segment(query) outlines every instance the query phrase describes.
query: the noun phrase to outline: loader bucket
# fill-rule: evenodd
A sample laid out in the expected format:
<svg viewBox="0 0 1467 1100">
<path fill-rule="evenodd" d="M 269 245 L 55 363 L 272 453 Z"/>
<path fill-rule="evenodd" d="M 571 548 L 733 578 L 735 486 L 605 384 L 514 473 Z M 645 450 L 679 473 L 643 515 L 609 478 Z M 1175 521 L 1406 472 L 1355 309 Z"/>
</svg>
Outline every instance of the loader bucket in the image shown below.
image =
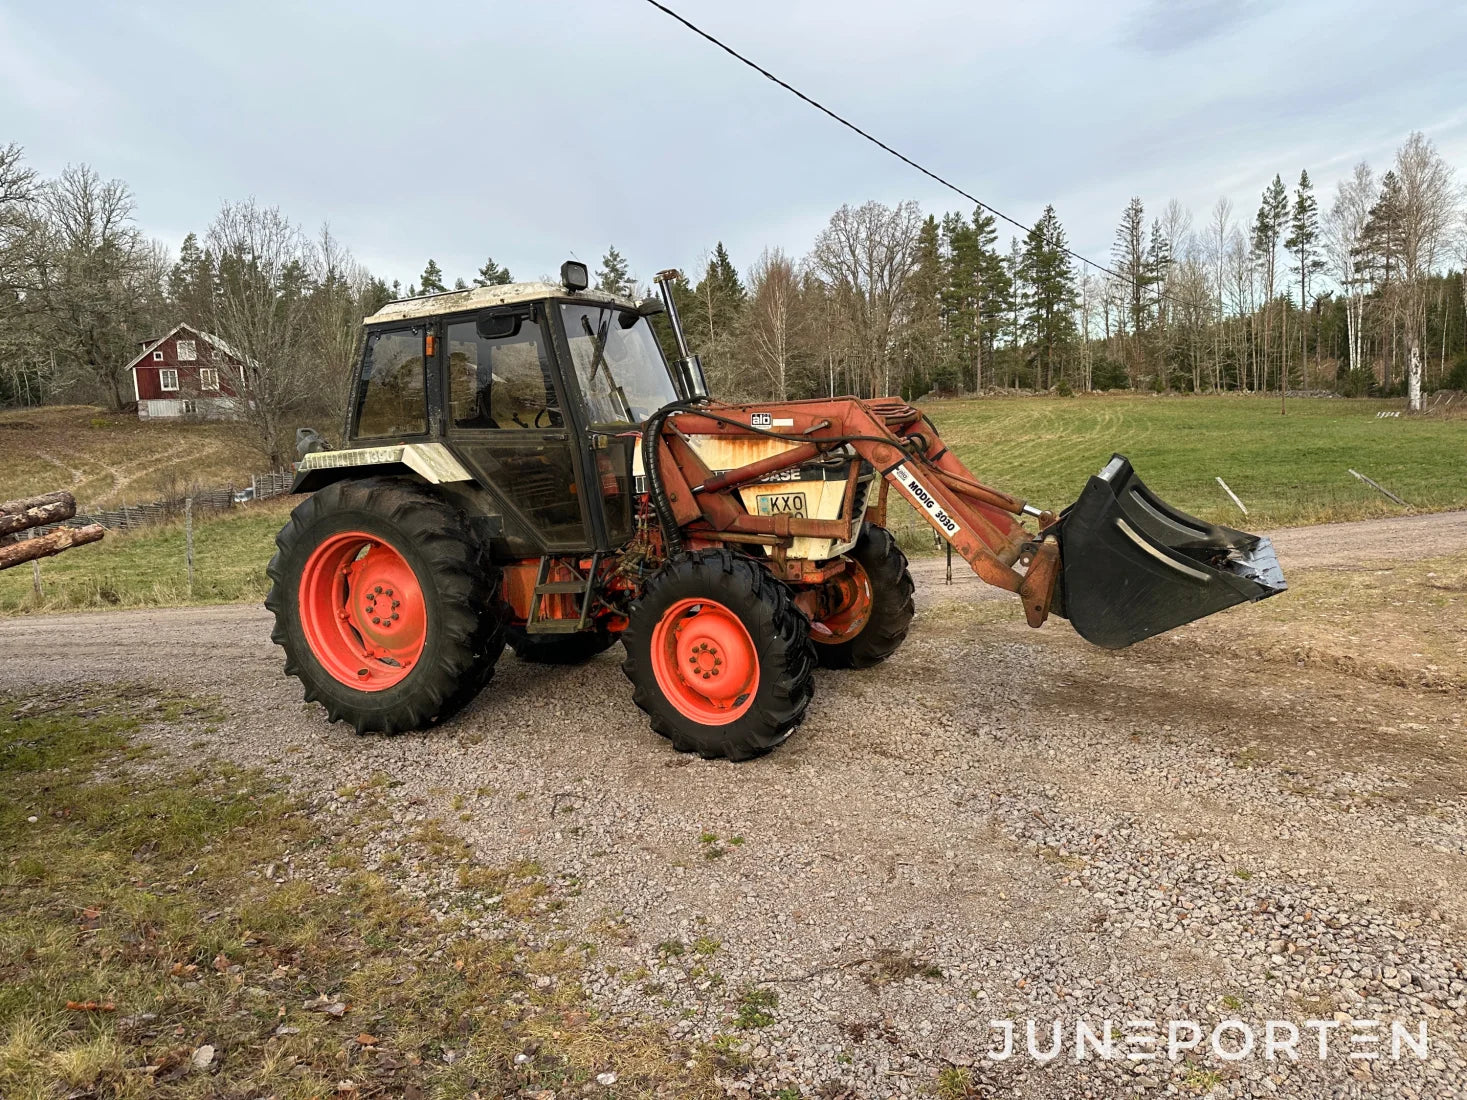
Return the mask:
<svg viewBox="0 0 1467 1100">
<path fill-rule="evenodd" d="M 1168 506 L 1144 486 L 1125 457 L 1116 453 L 1057 522 L 1061 567 L 1055 610 L 1069 619 L 1081 637 L 1104 648 L 1120 648 L 1245 601 L 1258 601 L 1288 588 L 1269 539 L 1205 522 Z"/>
</svg>

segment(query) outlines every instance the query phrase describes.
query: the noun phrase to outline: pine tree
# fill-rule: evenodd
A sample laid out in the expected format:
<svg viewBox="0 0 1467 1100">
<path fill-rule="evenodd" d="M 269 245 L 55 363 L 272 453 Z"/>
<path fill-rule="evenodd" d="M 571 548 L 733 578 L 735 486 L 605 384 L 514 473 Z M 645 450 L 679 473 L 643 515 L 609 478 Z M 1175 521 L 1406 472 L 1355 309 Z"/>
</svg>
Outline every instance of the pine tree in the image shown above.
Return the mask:
<svg viewBox="0 0 1467 1100">
<path fill-rule="evenodd" d="M 1125 335 L 1125 319 L 1129 318 L 1131 354 L 1126 355 L 1124 339 L 1121 344 L 1121 353 L 1125 361 L 1129 383 L 1134 387 L 1145 365 L 1145 350 L 1143 342 L 1147 329 L 1150 276 L 1148 272 L 1143 204 L 1139 197 L 1133 197 L 1123 211 L 1112 247 L 1112 266 L 1122 280 L 1126 306 L 1121 318 L 1121 337 Z"/>
<path fill-rule="evenodd" d="M 1267 384 L 1270 314 L 1276 290 L 1277 276 L 1277 252 L 1289 214 L 1288 196 L 1280 176 L 1276 174 L 1275 178 L 1263 194 L 1252 233 L 1252 248 L 1255 259 L 1264 275 L 1265 292 L 1262 375 L 1254 381 L 1259 389 L 1265 389 Z"/>
<path fill-rule="evenodd" d="M 472 282 L 478 287 L 508 284 L 512 282 L 512 277 L 507 267 L 499 265 L 489 256 Z"/>
<path fill-rule="evenodd" d="M 957 213 L 945 214 L 941 226 L 946 265 L 941 290 L 943 337 L 942 357 L 965 385 L 981 390 L 987 370 L 990 385 L 995 381 L 992 374 L 997 339 L 1004 326 L 1011 280 L 996 246 L 996 218 L 977 207 L 970 222 Z"/>
<path fill-rule="evenodd" d="M 606 293 L 630 297 L 635 293 L 635 283 L 630 274 L 627 262 L 614 246 L 610 246 L 601 263 L 601 268 L 596 272 L 597 288 Z"/>
<path fill-rule="evenodd" d="M 1296 263 L 1292 269 L 1299 275 L 1301 294 L 1301 321 L 1300 330 L 1301 364 L 1304 380 L 1307 387 L 1307 318 L 1309 310 L 1308 290 L 1311 277 L 1324 269 L 1325 265 L 1320 255 L 1319 243 L 1320 233 L 1317 204 L 1307 171 L 1301 171 L 1290 223 L 1291 233 L 1283 244 L 1294 255 Z"/>
<path fill-rule="evenodd" d="M 212 253 L 200 248 L 196 234 L 189 232 L 181 244 L 179 258 L 169 273 L 168 282 L 169 298 L 180 319 L 196 326 L 208 326 L 213 310 L 216 274 Z"/>
<path fill-rule="evenodd" d="M 738 380 L 732 375 L 735 359 L 736 327 L 748 295 L 723 244 L 719 242 L 707 264 L 703 276 L 693 289 L 695 304 L 692 314 L 684 317 L 689 339 L 725 391 L 734 394 Z"/>
<path fill-rule="evenodd" d="M 1391 168 L 1382 177 L 1379 197 L 1370 210 L 1363 234 L 1363 270 L 1378 288 L 1390 320 L 1389 355 L 1385 357 L 1383 383 L 1388 391 L 1392 385 L 1396 348 L 1396 331 L 1399 318 L 1400 282 L 1403 264 L 1402 259 L 1405 246 L 1405 200 L 1398 174 Z"/>
<path fill-rule="evenodd" d="M 944 267 L 939 226 L 935 217 L 928 215 L 918 230 L 915 253 L 915 268 L 910 279 L 911 309 L 901 329 L 901 347 L 905 378 L 901 387 L 903 396 L 908 399 L 923 395 L 934 388 L 952 389 L 954 379 L 950 364 L 944 362 L 941 356 Z"/>
<path fill-rule="evenodd" d="M 1052 205 L 1046 207 L 1040 219 L 1026 236 L 1021 266 L 1026 287 L 1025 304 L 1025 329 L 1035 345 L 1036 387 L 1045 390 L 1058 382 L 1062 374 L 1062 355 L 1074 338 L 1073 312 L 1076 307 L 1075 275 L 1065 248 L 1066 237 Z"/>
<path fill-rule="evenodd" d="M 425 294 L 442 292 L 447 289 L 443 281 L 443 274 L 436 261 L 430 258 L 421 276 L 421 293 Z"/>
<path fill-rule="evenodd" d="M 1165 288 L 1173 259 L 1170 241 L 1163 232 L 1159 220 L 1153 219 L 1143 270 L 1146 290 L 1146 308 L 1150 319 L 1149 342 L 1155 354 L 1148 357 L 1155 362 L 1154 388 L 1163 392 L 1170 390 L 1170 365 L 1168 359 L 1168 316 Z"/>
</svg>

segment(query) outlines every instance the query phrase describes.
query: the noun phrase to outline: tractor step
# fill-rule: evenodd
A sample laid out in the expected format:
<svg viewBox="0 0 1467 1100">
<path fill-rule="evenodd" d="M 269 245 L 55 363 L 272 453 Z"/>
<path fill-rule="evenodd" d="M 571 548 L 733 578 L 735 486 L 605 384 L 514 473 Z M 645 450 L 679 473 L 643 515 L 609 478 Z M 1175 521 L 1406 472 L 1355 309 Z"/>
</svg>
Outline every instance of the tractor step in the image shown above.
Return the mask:
<svg viewBox="0 0 1467 1100">
<path fill-rule="evenodd" d="M 561 566 L 576 574 L 577 580 L 553 581 L 547 580 L 558 561 L 552 556 L 543 556 L 540 561 L 525 630 L 526 634 L 572 634 L 585 630 L 589 624 L 592 599 L 601 554 L 596 553 L 591 556 L 591 567 L 582 577 L 575 562 L 559 562 Z M 542 618 L 543 598 L 548 595 L 573 595 L 579 597 L 579 609 L 575 617 Z"/>
<path fill-rule="evenodd" d="M 534 589 L 535 594 L 584 594 L 587 590 L 587 583 L 583 580 L 551 582 L 537 584 Z"/>
<path fill-rule="evenodd" d="M 570 634 L 578 633 L 582 628 L 580 619 L 544 619 L 526 623 L 525 634 L 536 635 L 547 635 Z"/>
</svg>

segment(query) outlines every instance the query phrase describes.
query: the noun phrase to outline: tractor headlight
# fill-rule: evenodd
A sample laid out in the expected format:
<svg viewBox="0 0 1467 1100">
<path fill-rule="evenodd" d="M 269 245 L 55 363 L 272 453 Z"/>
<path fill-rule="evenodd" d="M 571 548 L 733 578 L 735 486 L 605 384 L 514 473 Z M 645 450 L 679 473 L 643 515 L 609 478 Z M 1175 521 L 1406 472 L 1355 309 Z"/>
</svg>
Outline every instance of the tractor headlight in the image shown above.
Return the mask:
<svg viewBox="0 0 1467 1100">
<path fill-rule="evenodd" d="M 577 261 L 569 260 L 563 263 L 560 270 L 560 275 L 562 283 L 567 289 L 574 292 L 586 289 L 589 285 L 589 273 L 586 264 Z"/>
</svg>

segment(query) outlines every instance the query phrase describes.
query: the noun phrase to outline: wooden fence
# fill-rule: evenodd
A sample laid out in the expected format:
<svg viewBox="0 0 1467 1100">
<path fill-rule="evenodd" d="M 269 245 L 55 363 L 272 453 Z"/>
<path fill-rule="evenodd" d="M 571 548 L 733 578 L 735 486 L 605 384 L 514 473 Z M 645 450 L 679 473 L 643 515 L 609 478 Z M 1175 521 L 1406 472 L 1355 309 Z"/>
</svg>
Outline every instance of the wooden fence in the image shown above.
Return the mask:
<svg viewBox="0 0 1467 1100">
<path fill-rule="evenodd" d="M 230 486 L 221 488 L 198 490 L 186 495 L 130 504 L 94 513 L 80 513 L 64 523 L 37 528 L 38 533 L 45 533 L 59 526 L 82 526 L 94 523 L 110 530 L 126 532 L 182 518 L 189 501 L 194 514 L 224 512 L 246 501 L 264 499 L 288 493 L 294 480 L 294 473 L 269 473 L 251 475 L 249 488 Z"/>
</svg>

